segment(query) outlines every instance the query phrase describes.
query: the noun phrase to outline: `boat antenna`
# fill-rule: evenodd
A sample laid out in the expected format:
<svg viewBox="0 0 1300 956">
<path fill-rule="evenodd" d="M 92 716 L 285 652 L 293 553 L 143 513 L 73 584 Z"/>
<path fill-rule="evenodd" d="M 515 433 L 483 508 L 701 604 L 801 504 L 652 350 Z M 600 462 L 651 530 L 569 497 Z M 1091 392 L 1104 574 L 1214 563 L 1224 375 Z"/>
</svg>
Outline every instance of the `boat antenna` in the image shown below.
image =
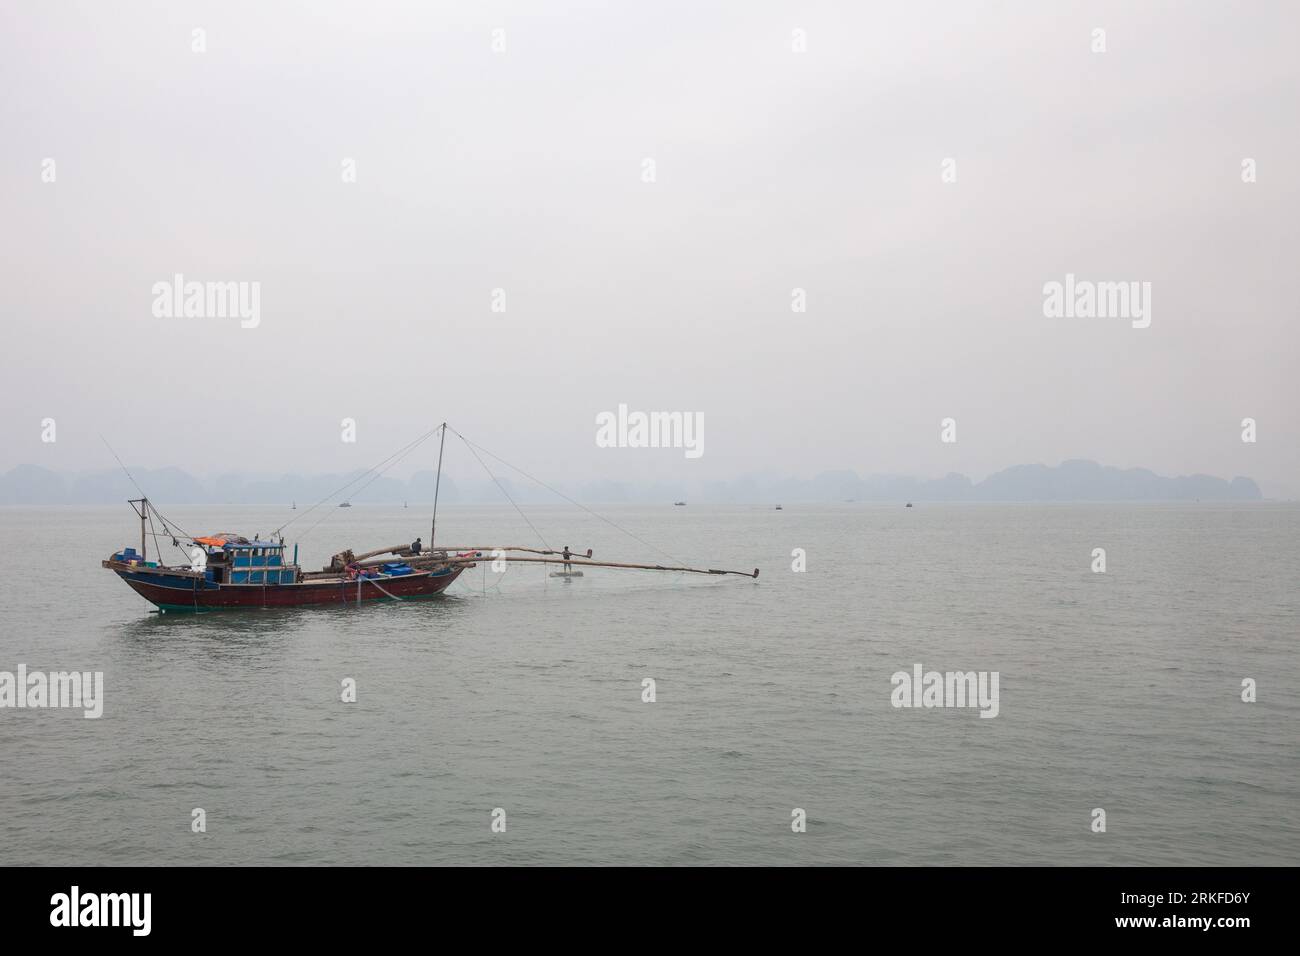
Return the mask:
<svg viewBox="0 0 1300 956">
<path fill-rule="evenodd" d="M 141 494 L 142 499 L 146 497 L 145 493 L 141 487 L 131 474 L 115 451 L 104 436 L 101 433 L 99 436 L 124 473 L 136 489 Z"/>
<path fill-rule="evenodd" d="M 435 494 L 431 521 L 430 550 L 433 550 L 436 539 L 436 516 L 440 485 L 440 480 L 447 425 L 445 421 L 440 427 L 441 431 L 437 472 L 435 482 Z"/>
</svg>

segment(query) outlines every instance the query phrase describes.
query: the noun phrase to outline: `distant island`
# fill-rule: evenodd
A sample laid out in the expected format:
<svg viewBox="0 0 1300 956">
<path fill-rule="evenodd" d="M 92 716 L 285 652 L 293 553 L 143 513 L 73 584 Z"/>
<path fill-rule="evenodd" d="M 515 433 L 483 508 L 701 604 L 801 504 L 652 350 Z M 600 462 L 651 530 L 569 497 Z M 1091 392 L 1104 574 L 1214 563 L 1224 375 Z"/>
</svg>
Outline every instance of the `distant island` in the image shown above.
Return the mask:
<svg viewBox="0 0 1300 956">
<path fill-rule="evenodd" d="M 1069 460 L 1055 467 L 1040 464 L 1011 466 L 978 482 L 958 473 L 935 479 L 888 475 L 859 476 L 855 471 L 834 471 L 803 479 L 755 475 L 732 480 L 693 483 L 604 481 L 583 483 L 552 483 L 566 494 L 584 503 L 660 503 L 670 506 L 677 501 L 770 505 L 774 502 L 917 501 L 947 502 L 1108 501 L 1261 501 L 1259 485 L 1247 476 L 1227 479 L 1206 475 L 1164 477 L 1145 469 L 1120 469 L 1085 460 Z M 282 504 L 320 501 L 358 474 L 260 476 L 228 473 L 204 481 L 178 468 L 131 469 L 149 495 L 164 504 Z M 0 505 L 81 504 L 114 504 L 139 495 L 119 469 L 65 475 L 34 465 L 21 465 L 0 476 Z M 407 480 L 379 477 L 351 500 L 360 505 L 432 501 L 435 475 L 423 470 Z M 490 481 L 458 482 L 443 474 L 440 501 L 492 504 L 503 500 L 500 490 Z M 542 488 L 502 478 L 502 482 L 518 501 L 555 503 L 560 500 Z"/>
</svg>

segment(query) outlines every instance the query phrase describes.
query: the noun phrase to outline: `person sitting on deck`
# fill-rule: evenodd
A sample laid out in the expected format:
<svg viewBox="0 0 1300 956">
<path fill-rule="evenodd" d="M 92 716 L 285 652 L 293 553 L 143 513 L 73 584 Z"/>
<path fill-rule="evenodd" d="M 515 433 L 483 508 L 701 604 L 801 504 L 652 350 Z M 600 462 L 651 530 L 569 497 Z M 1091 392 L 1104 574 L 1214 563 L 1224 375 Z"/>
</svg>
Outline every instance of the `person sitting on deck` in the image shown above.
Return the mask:
<svg viewBox="0 0 1300 956">
<path fill-rule="evenodd" d="M 410 551 L 415 555 L 420 555 L 422 548 L 422 543 L 421 538 L 418 537 L 410 546 Z"/>
</svg>

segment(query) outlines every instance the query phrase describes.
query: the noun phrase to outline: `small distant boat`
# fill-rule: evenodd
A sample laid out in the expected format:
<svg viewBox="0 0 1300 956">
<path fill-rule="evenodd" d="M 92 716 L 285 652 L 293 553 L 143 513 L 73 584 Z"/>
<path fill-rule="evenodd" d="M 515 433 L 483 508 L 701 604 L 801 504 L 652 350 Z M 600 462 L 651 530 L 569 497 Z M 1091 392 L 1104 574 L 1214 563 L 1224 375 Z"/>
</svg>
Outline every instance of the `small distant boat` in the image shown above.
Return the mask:
<svg viewBox="0 0 1300 956">
<path fill-rule="evenodd" d="M 344 501 L 339 504 L 338 507 L 343 508 L 350 508 L 351 506 L 350 502 Z"/>
<path fill-rule="evenodd" d="M 404 509 L 408 508 L 408 505 L 405 501 L 403 505 Z"/>
<path fill-rule="evenodd" d="M 583 577 L 584 573 L 581 571 L 571 571 L 567 572 L 563 571 L 558 571 L 549 573 L 550 578 L 560 578 L 567 579 L 577 577 Z"/>
<path fill-rule="evenodd" d="M 774 510 L 783 510 L 782 506 L 778 504 L 779 505 L 776 505 Z"/>
<path fill-rule="evenodd" d="M 907 502 L 905 507 L 908 508 L 912 508 L 913 506 L 911 502 Z"/>
<path fill-rule="evenodd" d="M 296 502 L 295 500 L 292 504 L 291 510 L 296 510 Z"/>
<path fill-rule="evenodd" d="M 674 501 L 674 506 L 686 506 L 686 502 L 684 501 L 676 501 L 675 503 Z"/>
</svg>

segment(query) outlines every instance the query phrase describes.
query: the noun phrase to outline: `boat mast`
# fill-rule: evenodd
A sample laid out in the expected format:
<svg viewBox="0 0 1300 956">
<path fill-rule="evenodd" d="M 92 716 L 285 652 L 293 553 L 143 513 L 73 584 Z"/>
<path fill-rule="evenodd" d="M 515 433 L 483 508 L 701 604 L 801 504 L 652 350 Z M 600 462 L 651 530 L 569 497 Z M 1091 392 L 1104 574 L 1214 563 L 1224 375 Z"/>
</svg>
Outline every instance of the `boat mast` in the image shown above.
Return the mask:
<svg viewBox="0 0 1300 956">
<path fill-rule="evenodd" d="M 140 561 L 144 562 L 147 556 L 146 549 L 146 529 L 149 503 L 147 497 L 143 497 L 139 499 L 129 499 L 128 502 L 141 518 L 141 547 L 140 552 L 141 556 Z"/>
<path fill-rule="evenodd" d="M 435 495 L 433 507 L 433 513 L 431 521 L 430 550 L 432 551 L 434 547 L 436 530 L 436 513 L 439 494 L 441 469 L 443 456 L 443 452 L 445 444 L 446 422 L 441 425 L 441 432 L 437 473 L 435 481 Z"/>
</svg>

